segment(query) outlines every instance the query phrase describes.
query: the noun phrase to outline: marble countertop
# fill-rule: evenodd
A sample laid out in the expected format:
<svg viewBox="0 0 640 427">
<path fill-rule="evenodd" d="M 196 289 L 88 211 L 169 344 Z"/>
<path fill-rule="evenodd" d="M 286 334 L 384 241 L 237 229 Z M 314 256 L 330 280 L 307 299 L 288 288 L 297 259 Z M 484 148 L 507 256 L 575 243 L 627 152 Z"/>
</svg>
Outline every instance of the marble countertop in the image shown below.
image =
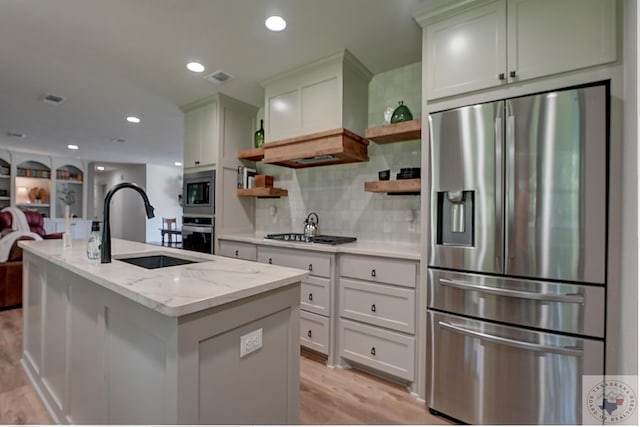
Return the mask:
<svg viewBox="0 0 640 427">
<path fill-rule="evenodd" d="M 26 252 L 45 259 L 102 286 L 158 312 L 171 317 L 178 317 L 272 290 L 301 281 L 308 276 L 308 272 L 301 270 L 170 248 L 117 239 L 112 239 L 112 263 L 101 264 L 99 260 L 88 260 L 86 253 L 86 240 L 74 240 L 71 248 L 62 248 L 62 240 L 20 241 L 19 244 Z M 118 258 L 134 255 L 144 255 L 163 254 L 202 262 L 178 266 L 153 269 L 148 269 L 120 261 Z"/>
<path fill-rule="evenodd" d="M 324 252 L 329 253 L 343 253 L 363 255 L 389 257 L 420 261 L 420 246 L 416 244 L 381 242 L 364 242 L 358 241 L 344 244 L 332 245 L 313 243 L 291 242 L 272 240 L 264 238 L 264 234 L 256 233 L 258 234 L 222 234 L 217 236 L 219 240 L 224 240 L 249 243 L 268 246 L 281 247 Z"/>
</svg>

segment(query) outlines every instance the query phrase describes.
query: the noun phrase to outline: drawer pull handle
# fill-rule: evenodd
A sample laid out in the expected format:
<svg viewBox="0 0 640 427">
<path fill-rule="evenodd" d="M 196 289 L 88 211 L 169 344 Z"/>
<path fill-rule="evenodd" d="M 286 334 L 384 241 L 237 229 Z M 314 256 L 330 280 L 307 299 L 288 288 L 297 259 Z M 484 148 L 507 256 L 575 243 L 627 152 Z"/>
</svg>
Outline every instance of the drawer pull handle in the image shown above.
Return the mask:
<svg viewBox="0 0 640 427">
<path fill-rule="evenodd" d="M 372 277 L 376 277 L 376 270 L 374 269 L 371 270 L 371 275 Z"/>
<path fill-rule="evenodd" d="M 239 251 L 237 250 L 235 250 L 235 256 L 238 256 L 239 255 Z"/>
<path fill-rule="evenodd" d="M 309 271 L 313 271 L 313 267 L 312 264 L 309 264 L 308 269 Z"/>
<path fill-rule="evenodd" d="M 313 297 L 312 293 L 309 293 L 308 298 L 309 301 L 313 301 Z"/>
<path fill-rule="evenodd" d="M 372 312 L 376 312 L 376 305 L 374 304 L 371 305 L 371 310 Z"/>
<path fill-rule="evenodd" d="M 312 331 L 310 330 L 308 330 L 307 334 L 308 338 L 312 338 Z"/>
<path fill-rule="evenodd" d="M 376 351 L 375 347 L 372 347 L 370 353 L 372 353 L 370 354 L 374 356 L 376 355 Z"/>
<path fill-rule="evenodd" d="M 516 76 L 516 72 L 515 70 L 511 70 L 509 75 L 511 78 L 515 78 Z"/>
<path fill-rule="evenodd" d="M 269 258 L 268 260 L 268 264 L 272 264 L 272 258 Z"/>
</svg>

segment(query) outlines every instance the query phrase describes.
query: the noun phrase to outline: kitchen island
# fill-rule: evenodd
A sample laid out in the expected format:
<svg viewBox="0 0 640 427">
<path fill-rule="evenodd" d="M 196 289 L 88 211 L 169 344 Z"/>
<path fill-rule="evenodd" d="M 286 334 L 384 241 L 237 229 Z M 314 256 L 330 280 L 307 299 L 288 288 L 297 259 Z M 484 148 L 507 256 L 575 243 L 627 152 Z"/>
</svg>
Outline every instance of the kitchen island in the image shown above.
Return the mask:
<svg viewBox="0 0 640 427">
<path fill-rule="evenodd" d="M 24 296 L 23 367 L 56 423 L 100 424 L 297 424 L 299 387 L 299 326 L 300 282 L 309 273 L 299 270 L 114 239 L 112 243 L 113 262 L 106 264 L 86 258 L 86 241 L 74 241 L 72 248 L 63 248 L 60 240 L 33 241 L 21 243 L 24 253 Z M 197 262 L 177 266 L 148 269 L 120 261 L 125 258 L 160 254 Z"/>
</svg>

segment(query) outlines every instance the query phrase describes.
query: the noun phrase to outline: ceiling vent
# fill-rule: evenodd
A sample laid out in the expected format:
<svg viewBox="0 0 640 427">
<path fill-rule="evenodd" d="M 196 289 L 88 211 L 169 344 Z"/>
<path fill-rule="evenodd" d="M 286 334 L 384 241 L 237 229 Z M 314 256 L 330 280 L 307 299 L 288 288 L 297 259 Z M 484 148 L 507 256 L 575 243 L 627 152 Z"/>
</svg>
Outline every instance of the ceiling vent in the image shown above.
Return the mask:
<svg viewBox="0 0 640 427">
<path fill-rule="evenodd" d="M 58 95 L 48 93 L 43 95 L 42 100 L 43 102 L 56 105 L 61 104 L 66 98 L 63 97 Z"/>
<path fill-rule="evenodd" d="M 220 84 L 232 79 L 234 79 L 232 75 L 223 71 L 218 70 L 204 77 L 206 80 L 214 84 Z"/>
<path fill-rule="evenodd" d="M 126 139 L 122 138 L 115 138 L 111 139 L 111 142 L 118 143 L 125 143 L 126 141 Z"/>
<path fill-rule="evenodd" d="M 12 138 L 23 139 L 27 136 L 23 133 L 15 132 L 8 131 L 10 132 L 7 132 L 7 136 L 11 137 Z"/>
</svg>

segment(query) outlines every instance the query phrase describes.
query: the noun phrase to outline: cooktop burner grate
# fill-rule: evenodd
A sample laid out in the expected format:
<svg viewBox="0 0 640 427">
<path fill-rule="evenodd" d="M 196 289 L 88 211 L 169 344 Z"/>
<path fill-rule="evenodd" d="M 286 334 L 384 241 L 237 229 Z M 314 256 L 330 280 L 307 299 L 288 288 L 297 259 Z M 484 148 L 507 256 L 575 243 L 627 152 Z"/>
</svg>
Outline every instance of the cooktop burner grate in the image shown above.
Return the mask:
<svg viewBox="0 0 640 427">
<path fill-rule="evenodd" d="M 308 237 L 301 233 L 280 233 L 276 234 L 266 234 L 265 239 L 306 243 L 314 243 L 334 245 L 353 242 L 357 240 L 355 237 L 336 236 L 324 235 L 320 235 L 312 237 Z"/>
</svg>

